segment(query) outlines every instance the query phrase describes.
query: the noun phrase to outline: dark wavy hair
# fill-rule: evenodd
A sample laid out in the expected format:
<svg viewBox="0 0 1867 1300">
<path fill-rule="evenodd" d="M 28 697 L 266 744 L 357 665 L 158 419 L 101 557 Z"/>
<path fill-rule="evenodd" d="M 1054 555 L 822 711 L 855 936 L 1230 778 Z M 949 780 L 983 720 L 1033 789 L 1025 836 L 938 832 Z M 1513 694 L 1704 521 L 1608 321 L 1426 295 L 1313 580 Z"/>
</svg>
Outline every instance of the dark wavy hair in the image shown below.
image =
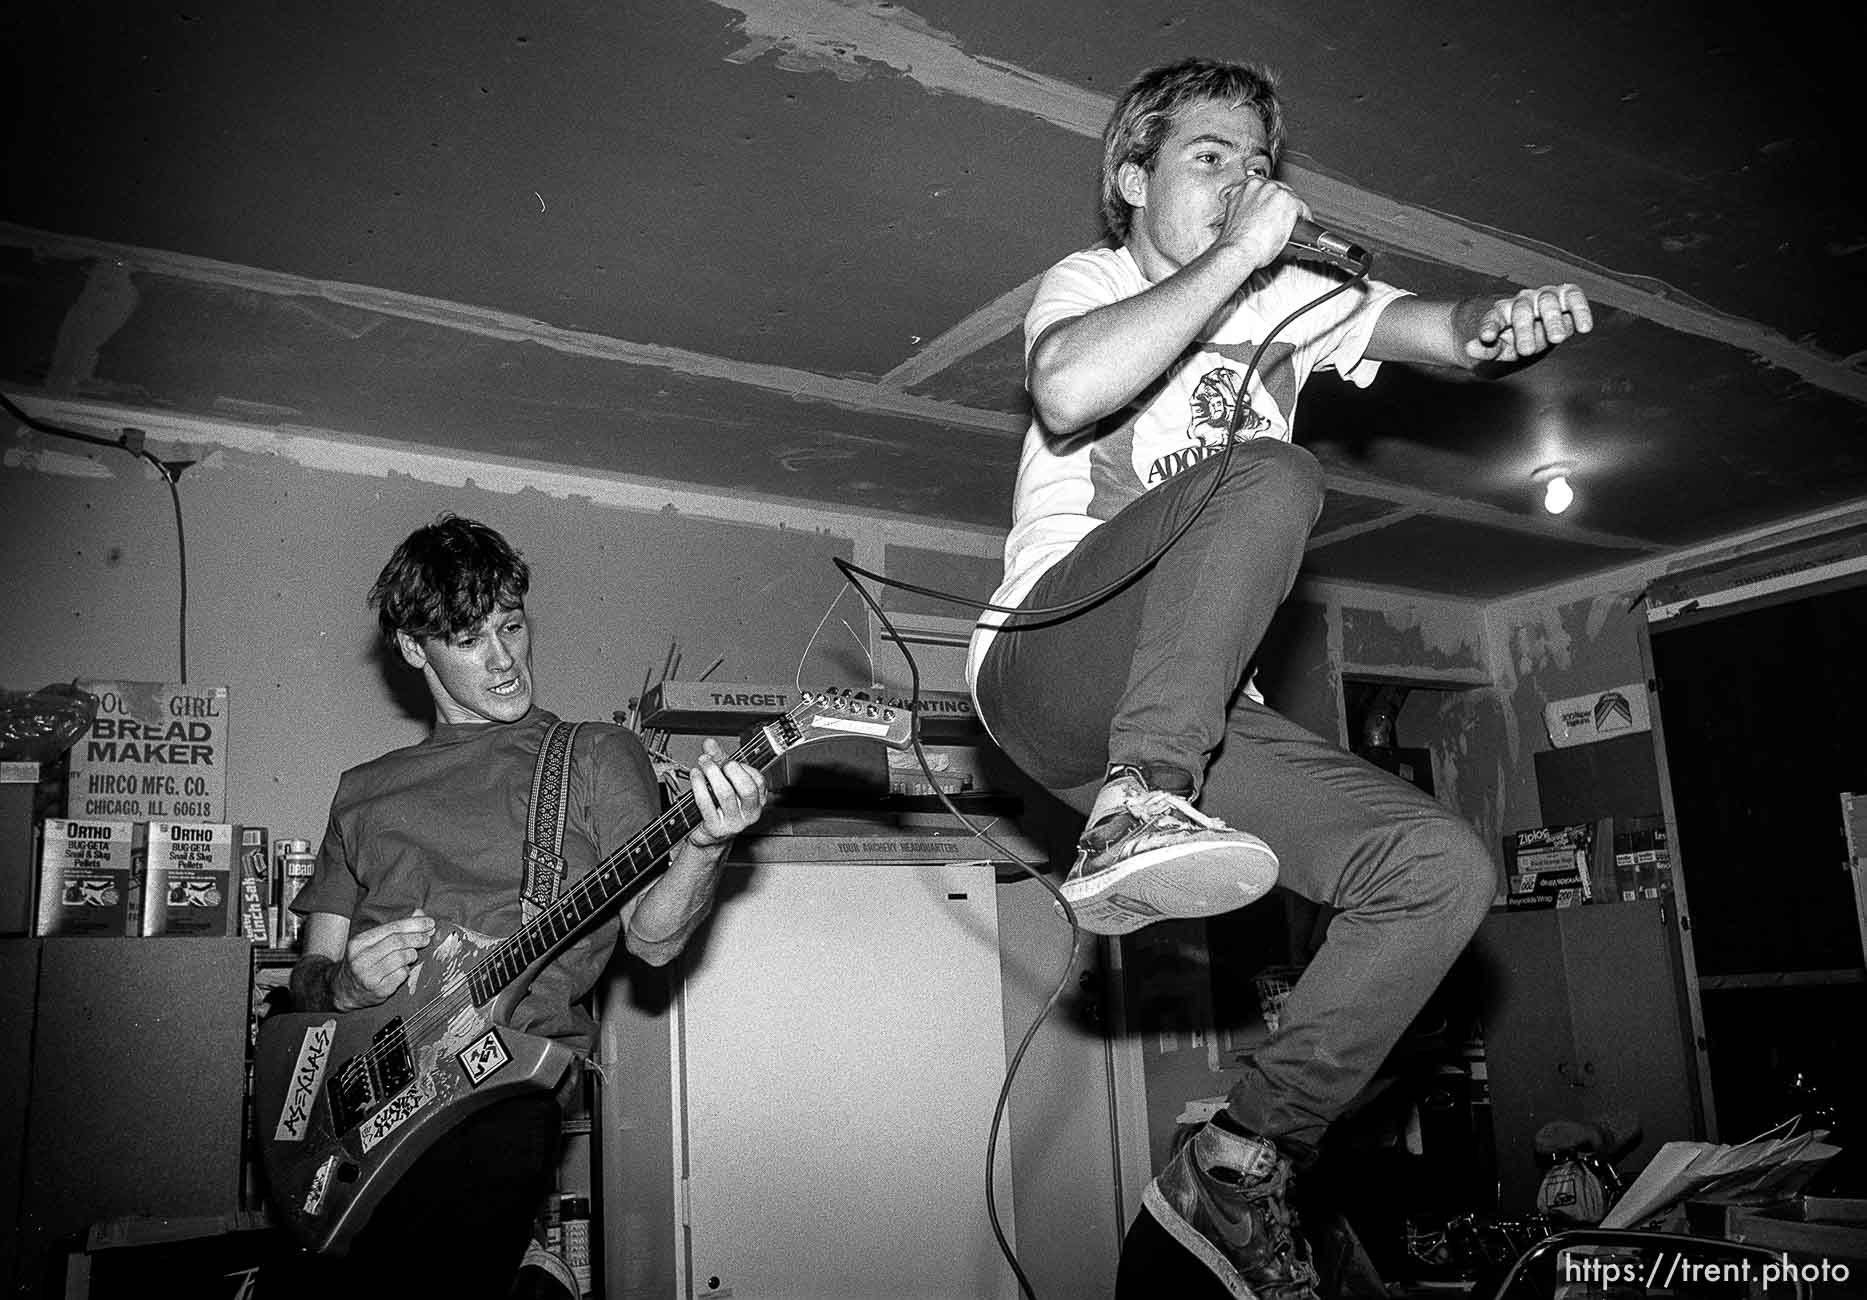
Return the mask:
<svg viewBox="0 0 1867 1300">
<path fill-rule="evenodd" d="M 529 589 L 529 567 L 519 554 L 497 531 L 482 523 L 449 512 L 411 534 L 397 548 L 368 593 L 368 603 L 376 609 L 384 640 L 393 648 L 398 631 L 417 639 L 450 637 L 479 623 L 496 608 L 521 606 Z"/>
<path fill-rule="evenodd" d="M 1120 192 L 1118 176 L 1122 164 L 1133 162 L 1150 171 L 1179 111 L 1188 105 L 1209 100 L 1255 109 L 1263 120 L 1273 164 L 1281 154 L 1285 140 L 1285 121 L 1272 70 L 1261 65 L 1196 58 L 1190 58 L 1150 68 L 1138 75 L 1123 92 L 1104 131 L 1101 182 L 1101 210 L 1106 226 L 1119 242 L 1128 239 L 1132 210 Z"/>
</svg>

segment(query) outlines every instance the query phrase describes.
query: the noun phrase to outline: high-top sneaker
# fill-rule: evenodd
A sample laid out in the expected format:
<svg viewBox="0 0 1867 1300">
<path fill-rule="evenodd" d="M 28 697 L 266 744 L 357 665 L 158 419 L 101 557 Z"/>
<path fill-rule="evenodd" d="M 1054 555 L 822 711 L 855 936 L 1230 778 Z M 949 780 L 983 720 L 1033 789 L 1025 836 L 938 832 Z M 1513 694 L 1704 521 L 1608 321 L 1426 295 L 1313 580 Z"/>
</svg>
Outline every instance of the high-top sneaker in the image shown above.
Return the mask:
<svg viewBox="0 0 1867 1300">
<path fill-rule="evenodd" d="M 1136 767 L 1115 767 L 1092 807 L 1075 863 L 1061 888 L 1082 928 L 1096 934 L 1121 935 L 1166 918 L 1193 918 L 1230 911 L 1256 901 L 1276 883 L 1279 863 L 1270 847 L 1258 837 L 1232 828 L 1194 807 L 1184 792 L 1155 787 Z"/>
</svg>

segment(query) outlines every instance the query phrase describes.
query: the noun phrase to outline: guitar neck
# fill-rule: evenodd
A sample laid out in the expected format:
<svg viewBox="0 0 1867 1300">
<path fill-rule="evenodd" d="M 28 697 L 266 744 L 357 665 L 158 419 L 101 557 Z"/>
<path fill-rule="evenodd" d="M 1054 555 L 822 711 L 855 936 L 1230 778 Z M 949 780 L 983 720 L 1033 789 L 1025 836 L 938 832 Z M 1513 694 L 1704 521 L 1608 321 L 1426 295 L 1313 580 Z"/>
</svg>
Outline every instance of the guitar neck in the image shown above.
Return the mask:
<svg viewBox="0 0 1867 1300">
<path fill-rule="evenodd" d="M 703 819 L 691 790 L 684 791 L 661 817 L 567 888 L 564 894 L 491 951 L 468 976 L 471 998 L 477 1005 L 492 999 L 528 972 L 543 963 L 653 880 L 668 864 L 673 850 Z M 788 747 L 773 743 L 774 730 L 781 732 L 792 722 L 788 717 L 760 726 L 730 758 L 763 771 Z"/>
</svg>

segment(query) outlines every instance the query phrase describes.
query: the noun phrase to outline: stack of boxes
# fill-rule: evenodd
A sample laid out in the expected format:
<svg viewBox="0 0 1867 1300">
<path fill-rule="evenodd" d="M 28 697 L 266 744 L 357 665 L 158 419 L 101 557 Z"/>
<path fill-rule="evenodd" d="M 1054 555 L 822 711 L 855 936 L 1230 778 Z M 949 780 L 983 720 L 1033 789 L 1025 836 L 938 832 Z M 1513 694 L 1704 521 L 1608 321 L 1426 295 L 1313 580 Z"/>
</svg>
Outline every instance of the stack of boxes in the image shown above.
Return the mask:
<svg viewBox="0 0 1867 1300">
<path fill-rule="evenodd" d="M 1667 827 L 1662 817 L 1653 816 L 1627 819 L 1614 819 L 1612 830 L 1615 897 L 1622 901 L 1660 897 L 1672 891 L 1671 859 Z"/>
<path fill-rule="evenodd" d="M 0 792 L 0 838 L 5 846 L 4 932 L 45 936 L 122 937 L 247 937 L 259 948 L 295 947 L 299 926 L 288 905 L 312 867 L 312 847 L 307 840 L 275 839 L 267 828 L 239 825 L 225 818 L 228 694 L 225 686 L 82 680 L 76 685 L 99 701 L 95 721 L 69 752 L 62 815 L 32 817 L 33 795 L 41 779 L 39 764 L 7 763 Z"/>
<path fill-rule="evenodd" d="M 224 686 L 79 680 L 77 688 L 97 699 L 96 717 L 56 763 L 0 763 L 0 935 L 76 938 L 248 939 L 253 949 L 245 1106 L 251 1107 L 251 1054 L 261 1020 L 282 1002 L 301 935 L 290 905 L 316 859 L 310 841 L 279 837 L 266 827 L 241 825 L 227 816 L 228 691 Z M 241 1208 L 263 1209 L 255 1149 L 242 1153 Z M 250 1112 L 240 1128 L 250 1144 Z"/>
<path fill-rule="evenodd" d="M 1502 838 L 1509 910 L 1568 907 L 1663 898 L 1673 892 L 1669 836 L 1663 815 L 1619 815 L 1511 831 Z M 1642 808 L 1641 770 L 1652 771 L 1651 749 L 1644 737 L 1653 727 L 1647 684 L 1636 680 L 1611 689 L 1548 703 L 1544 712 L 1553 754 L 1600 745 L 1600 755 L 1550 767 L 1553 774 L 1568 773 L 1563 785 L 1592 791 L 1579 806 L 1572 796 L 1568 807 Z M 1646 807 L 1658 808 L 1661 798 L 1656 784 Z M 1539 779 L 1544 775 L 1543 755 L 1537 755 Z"/>
<path fill-rule="evenodd" d="M 1603 818 L 1597 821 L 1535 828 L 1508 833 L 1503 840 L 1509 910 L 1566 907 L 1664 897 L 1672 891 L 1671 858 L 1665 819 L 1655 816 Z"/>
</svg>

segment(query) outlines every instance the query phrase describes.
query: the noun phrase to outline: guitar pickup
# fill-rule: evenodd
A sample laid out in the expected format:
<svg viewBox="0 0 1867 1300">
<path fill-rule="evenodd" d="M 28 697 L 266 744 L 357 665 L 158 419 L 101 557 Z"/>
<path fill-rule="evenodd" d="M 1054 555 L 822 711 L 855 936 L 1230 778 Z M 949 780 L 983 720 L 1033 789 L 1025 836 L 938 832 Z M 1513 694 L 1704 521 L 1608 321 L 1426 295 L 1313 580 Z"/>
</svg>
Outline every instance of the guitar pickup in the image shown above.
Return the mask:
<svg viewBox="0 0 1867 1300">
<path fill-rule="evenodd" d="M 374 1065 L 380 1098 L 386 1099 L 394 1096 L 413 1081 L 415 1073 L 401 1018 L 396 1017 L 383 1025 L 373 1037 L 369 1055 Z"/>
<path fill-rule="evenodd" d="M 401 1018 L 396 1016 L 376 1031 L 367 1050 L 345 1061 L 337 1070 L 329 1094 L 334 1130 L 345 1133 L 413 1081 L 415 1073 Z"/>
</svg>

